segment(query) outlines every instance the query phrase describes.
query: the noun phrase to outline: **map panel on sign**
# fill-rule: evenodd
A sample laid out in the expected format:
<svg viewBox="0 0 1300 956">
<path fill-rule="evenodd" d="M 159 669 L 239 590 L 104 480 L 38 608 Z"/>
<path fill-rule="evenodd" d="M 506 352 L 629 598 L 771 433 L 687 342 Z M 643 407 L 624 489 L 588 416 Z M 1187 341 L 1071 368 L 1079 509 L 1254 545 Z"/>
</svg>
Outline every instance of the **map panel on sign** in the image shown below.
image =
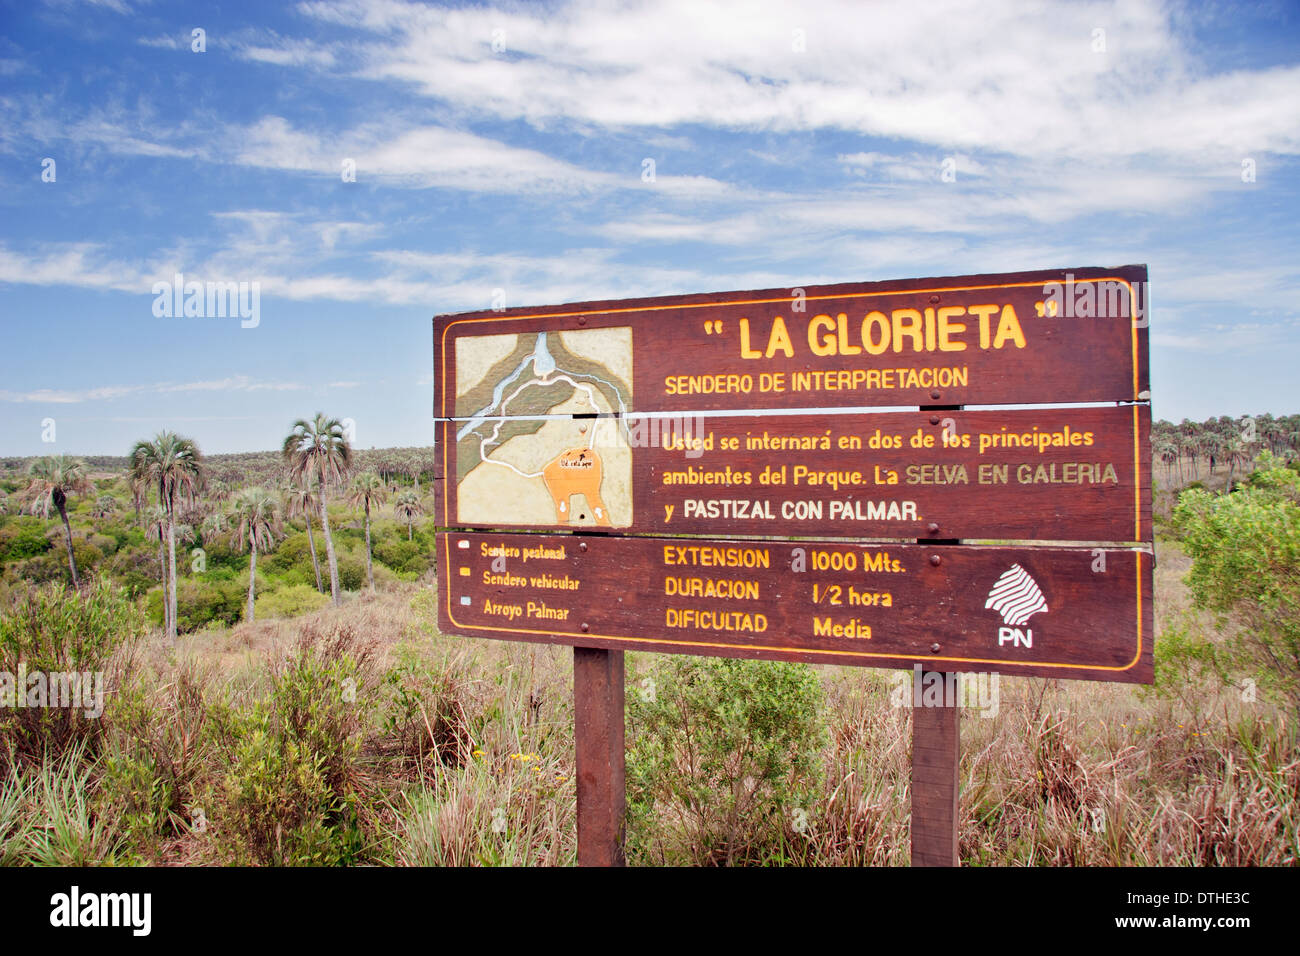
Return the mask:
<svg viewBox="0 0 1300 956">
<path fill-rule="evenodd" d="M 632 328 L 608 327 L 588 330 L 463 336 L 455 340 L 456 376 L 455 474 L 447 476 L 456 483 L 457 519 L 465 524 L 628 527 L 633 521 L 632 454 L 625 415 L 632 410 Z"/>
</svg>

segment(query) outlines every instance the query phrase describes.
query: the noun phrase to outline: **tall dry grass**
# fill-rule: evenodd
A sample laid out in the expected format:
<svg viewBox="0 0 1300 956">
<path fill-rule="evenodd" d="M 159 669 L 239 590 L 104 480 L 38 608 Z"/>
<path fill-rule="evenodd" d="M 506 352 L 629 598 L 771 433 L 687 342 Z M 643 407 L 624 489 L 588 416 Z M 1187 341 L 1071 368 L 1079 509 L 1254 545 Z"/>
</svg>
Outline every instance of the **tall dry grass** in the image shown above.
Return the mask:
<svg viewBox="0 0 1300 956">
<path fill-rule="evenodd" d="M 172 652 L 158 634 L 134 651 L 130 688 L 108 704 L 101 753 L 91 760 L 17 764 L 0 786 L 0 862 L 70 861 L 131 863 L 342 862 L 408 865 L 572 865 L 576 851 L 571 650 L 470 639 L 437 633 L 433 592 L 427 585 L 392 588 L 292 621 L 272 621 L 184 637 Z M 1294 865 L 1300 857 L 1300 747 L 1284 713 L 1191 671 L 1157 692 L 1122 685 L 1002 678 L 996 717 L 966 711 L 961 721 L 960 857 L 966 865 Z M 886 671 L 820 667 L 826 740 L 801 805 L 782 805 L 780 825 L 746 819 L 758 848 L 748 862 L 799 865 L 907 865 L 909 857 L 911 711 L 895 704 Z M 276 791 L 278 800 L 311 799 L 309 836 L 270 830 L 260 838 L 271 847 L 260 857 L 232 831 L 221 801 L 257 794 L 259 759 L 290 760 L 299 785 Z M 1191 613 L 1180 579 L 1186 564 L 1175 547 L 1163 548 L 1157 574 L 1157 627 L 1209 626 Z M 307 732 L 285 716 L 286 699 L 336 712 L 334 678 L 352 680 L 358 712 Z M 690 842 L 679 816 L 666 806 L 657 816 L 656 858 L 673 865 L 697 858 L 671 849 Z M 260 715 L 271 740 L 250 751 L 245 737 L 223 739 L 214 728 L 244 728 L 231 715 Z M 301 656 L 305 633 L 326 651 L 289 692 L 283 676 Z M 629 655 L 629 689 L 657 665 L 653 655 Z M 245 790 L 230 790 L 236 772 Z"/>
</svg>

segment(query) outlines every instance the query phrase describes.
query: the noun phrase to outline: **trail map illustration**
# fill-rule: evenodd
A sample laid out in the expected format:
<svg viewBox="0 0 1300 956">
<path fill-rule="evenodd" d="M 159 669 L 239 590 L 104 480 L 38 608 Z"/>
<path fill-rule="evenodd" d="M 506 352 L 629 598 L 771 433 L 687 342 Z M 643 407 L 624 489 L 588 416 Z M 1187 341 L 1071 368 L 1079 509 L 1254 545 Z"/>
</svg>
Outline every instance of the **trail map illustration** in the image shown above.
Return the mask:
<svg viewBox="0 0 1300 956">
<path fill-rule="evenodd" d="M 632 328 L 618 328 L 459 337 L 455 344 L 456 377 L 456 447 L 458 520 L 470 524 L 501 524 L 626 527 L 632 523 L 632 453 L 623 418 L 608 417 L 632 409 Z M 603 417 L 574 419 L 573 415 L 597 415 Z"/>
</svg>

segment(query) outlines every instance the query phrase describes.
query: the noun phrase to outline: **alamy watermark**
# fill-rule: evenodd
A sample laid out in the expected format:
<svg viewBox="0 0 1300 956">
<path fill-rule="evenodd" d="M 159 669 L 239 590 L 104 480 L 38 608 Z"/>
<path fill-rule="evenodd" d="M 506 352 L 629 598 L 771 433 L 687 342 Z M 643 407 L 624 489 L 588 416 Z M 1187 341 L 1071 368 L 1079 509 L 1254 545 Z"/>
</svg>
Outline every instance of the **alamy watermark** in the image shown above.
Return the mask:
<svg viewBox="0 0 1300 956">
<path fill-rule="evenodd" d="M 60 672 L 28 671 L 25 662 L 19 662 L 17 674 L 7 671 L 0 671 L 0 709 L 47 708 L 81 709 L 86 718 L 98 719 L 104 712 L 104 676 L 102 671 Z"/>
<path fill-rule="evenodd" d="M 186 281 L 183 274 L 177 272 L 171 281 L 159 281 L 154 283 L 151 291 L 154 297 L 152 312 L 158 318 L 188 317 L 203 318 L 240 317 L 242 328 L 256 328 L 260 322 L 260 281 Z"/>
<path fill-rule="evenodd" d="M 1045 300 L 1036 306 L 1040 317 L 1083 318 L 1131 318 L 1135 327 L 1144 328 L 1149 324 L 1149 283 L 1108 280 L 1076 280 L 1073 273 L 1066 273 L 1065 282 L 1045 282 L 1041 290 Z"/>
<path fill-rule="evenodd" d="M 1000 708 L 999 674 L 995 672 L 977 672 L 943 673 L 924 670 L 920 664 L 915 664 L 911 673 L 901 671 L 891 674 L 891 702 L 898 707 L 957 707 L 979 710 L 982 718 L 996 718 Z"/>
</svg>

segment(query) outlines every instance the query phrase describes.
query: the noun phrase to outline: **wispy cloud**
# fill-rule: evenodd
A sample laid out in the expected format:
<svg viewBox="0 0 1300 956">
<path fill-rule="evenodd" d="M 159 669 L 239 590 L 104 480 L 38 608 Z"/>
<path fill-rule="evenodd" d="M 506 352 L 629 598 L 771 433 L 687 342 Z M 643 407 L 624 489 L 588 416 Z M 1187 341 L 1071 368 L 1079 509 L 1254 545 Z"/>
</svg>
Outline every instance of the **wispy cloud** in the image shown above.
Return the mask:
<svg viewBox="0 0 1300 956">
<path fill-rule="evenodd" d="M 73 404 L 112 400 L 132 396 L 152 394 L 161 395 L 197 392 L 216 392 L 221 393 L 275 391 L 302 391 L 307 387 L 298 383 L 254 381 L 244 374 L 220 379 L 185 382 L 165 382 L 146 384 L 101 386 L 79 389 L 58 389 L 42 388 L 26 391 L 0 389 L 0 401 L 19 403 Z"/>
<path fill-rule="evenodd" d="M 427 96 L 476 115 L 543 125 L 562 121 L 583 129 L 698 125 L 715 128 L 783 131 L 833 129 L 967 150 L 989 150 L 1025 157 L 1241 154 L 1243 150 L 1300 153 L 1300 131 L 1290 118 L 1300 113 L 1300 67 L 1204 73 L 1183 42 L 1166 5 L 1150 0 L 1121 4 L 1040 3 L 1029 18 L 1019 2 L 862 3 L 840 0 L 818 4 L 730 2 L 704 4 L 683 0 L 628 6 L 581 0 L 540 8 L 437 8 L 391 0 L 302 3 L 300 11 L 323 22 L 355 28 L 373 37 L 346 60 L 360 76 L 411 85 Z"/>
</svg>

